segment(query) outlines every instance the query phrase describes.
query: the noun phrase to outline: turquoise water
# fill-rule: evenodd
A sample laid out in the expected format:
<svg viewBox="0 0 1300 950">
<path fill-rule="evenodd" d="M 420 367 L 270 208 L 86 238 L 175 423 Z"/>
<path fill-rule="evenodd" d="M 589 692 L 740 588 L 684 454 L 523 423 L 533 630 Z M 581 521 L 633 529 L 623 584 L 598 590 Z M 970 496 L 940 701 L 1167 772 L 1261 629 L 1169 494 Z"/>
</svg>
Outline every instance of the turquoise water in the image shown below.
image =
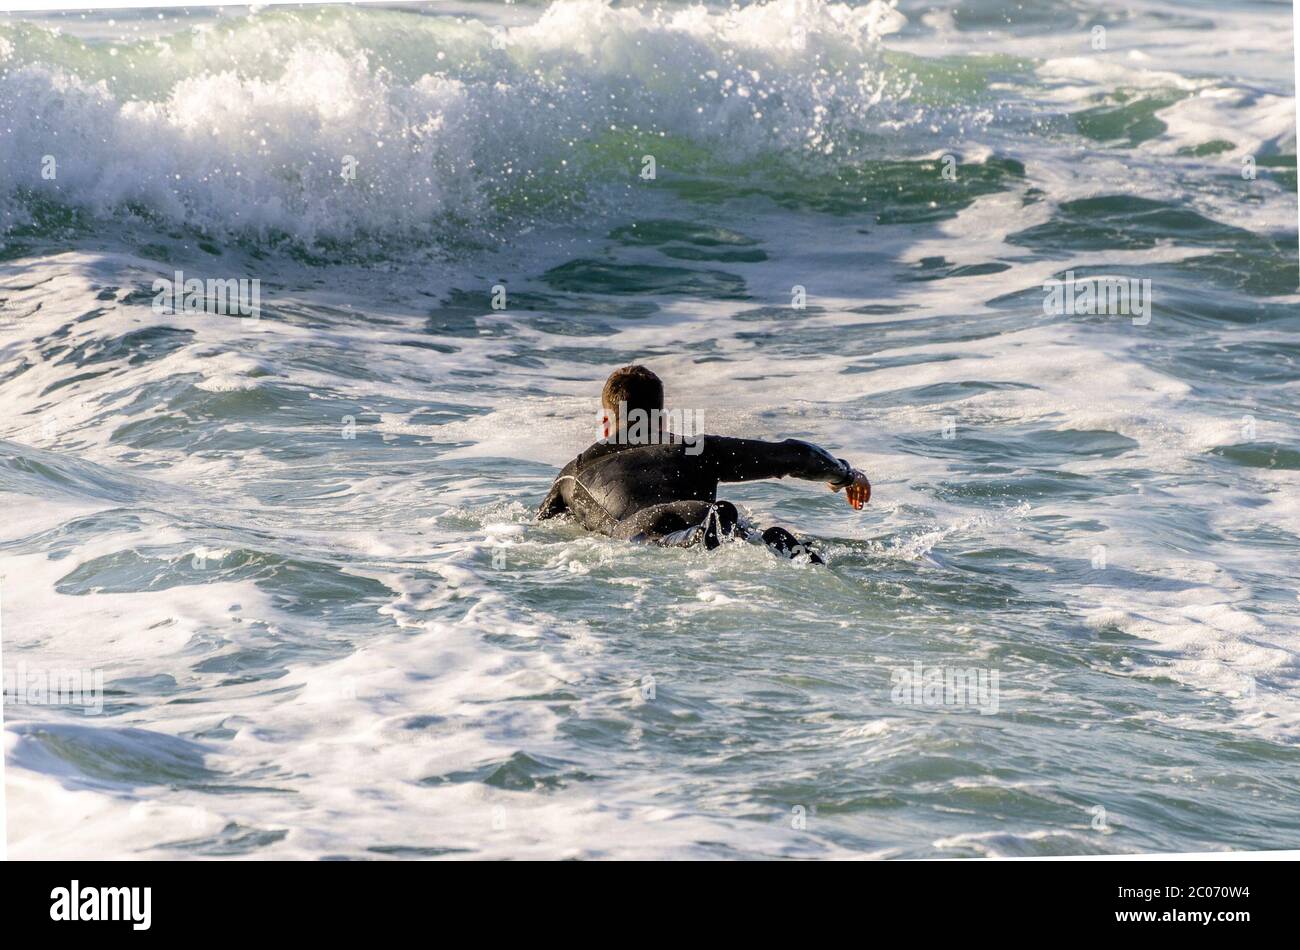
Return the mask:
<svg viewBox="0 0 1300 950">
<path fill-rule="evenodd" d="M 0 588 L 5 670 L 99 670 L 103 712 L 13 701 L 5 706 L 9 854 L 39 857 L 953 857 L 1300 848 L 1300 550 L 1295 109 L 1289 4 L 996 4 L 648 6 L 559 3 L 121 13 L 0 19 L 0 489 L 5 496 Z M 630 547 L 531 516 L 560 466 L 594 439 L 598 388 L 611 367 L 643 361 L 665 378 L 670 404 L 700 413 L 712 433 L 816 440 L 870 473 L 876 494 L 861 514 L 819 485 L 788 480 L 726 487 L 751 518 L 817 538 L 829 567 L 784 563 L 747 544 L 710 553 Z M 155 311 L 153 281 L 185 276 L 260 280 L 261 317 Z M 1045 312 L 1046 285 L 1067 277 L 1134 279 L 1145 312 Z M 896 688 L 912 671 L 974 670 L 993 691 L 947 702 Z"/>
</svg>

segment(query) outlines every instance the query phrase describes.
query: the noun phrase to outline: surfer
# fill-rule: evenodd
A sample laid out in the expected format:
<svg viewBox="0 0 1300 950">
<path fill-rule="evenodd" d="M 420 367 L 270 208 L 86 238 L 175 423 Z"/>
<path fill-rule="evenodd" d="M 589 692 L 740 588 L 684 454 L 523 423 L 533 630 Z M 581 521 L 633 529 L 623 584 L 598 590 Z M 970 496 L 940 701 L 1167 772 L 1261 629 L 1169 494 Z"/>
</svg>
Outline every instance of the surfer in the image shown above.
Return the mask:
<svg viewBox="0 0 1300 950">
<path fill-rule="evenodd" d="M 776 553 L 789 557 L 807 554 L 814 563 L 823 563 L 816 554 L 782 527 L 771 527 L 762 531 L 743 524 L 733 503 L 717 500 L 718 483 L 788 477 L 827 482 L 832 491 L 845 490 L 848 503 L 859 511 L 871 496 L 866 475 L 819 447 L 796 439 L 774 442 L 709 435 L 684 435 L 666 427 L 662 381 L 641 364 L 616 369 L 607 379 L 602 393 L 601 438 L 563 468 L 537 512 L 539 520 L 570 512 L 584 528 L 616 538 L 672 546 L 701 545 L 711 550 L 730 537 L 761 541 Z"/>
</svg>

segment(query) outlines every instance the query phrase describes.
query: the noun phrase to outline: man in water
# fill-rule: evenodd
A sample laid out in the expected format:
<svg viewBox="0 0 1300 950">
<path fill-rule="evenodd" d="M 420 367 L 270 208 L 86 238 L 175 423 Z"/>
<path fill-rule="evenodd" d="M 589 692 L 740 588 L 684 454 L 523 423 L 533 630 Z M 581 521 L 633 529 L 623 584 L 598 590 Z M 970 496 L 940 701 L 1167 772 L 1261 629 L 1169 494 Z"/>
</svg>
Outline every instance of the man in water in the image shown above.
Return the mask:
<svg viewBox="0 0 1300 950">
<path fill-rule="evenodd" d="M 760 534 L 741 524 L 734 504 L 716 499 L 718 483 L 787 477 L 827 482 L 832 491 L 845 490 L 849 505 L 860 510 L 871 497 L 867 476 L 818 446 L 794 439 L 772 442 L 707 435 L 686 436 L 663 430 L 663 386 L 661 380 L 645 366 L 629 365 L 612 372 L 603 387 L 601 423 L 604 437 L 565 466 L 538 510 L 539 520 L 570 512 L 584 528 L 616 538 L 674 546 L 702 545 L 713 550 L 727 537 L 759 538 L 777 553 L 790 557 L 805 553 L 817 564 L 822 560 L 783 528 L 770 527 Z"/>
</svg>

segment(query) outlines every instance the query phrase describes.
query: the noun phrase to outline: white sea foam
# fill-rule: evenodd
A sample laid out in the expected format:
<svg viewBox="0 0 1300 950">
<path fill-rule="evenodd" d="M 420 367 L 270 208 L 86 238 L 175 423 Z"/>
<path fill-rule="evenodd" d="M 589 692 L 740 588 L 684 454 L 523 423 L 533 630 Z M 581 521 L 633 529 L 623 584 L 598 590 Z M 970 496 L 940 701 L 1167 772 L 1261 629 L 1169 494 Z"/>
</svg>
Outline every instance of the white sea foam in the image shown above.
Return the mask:
<svg viewBox="0 0 1300 950">
<path fill-rule="evenodd" d="M 82 77 L 76 57 L 56 63 L 20 62 L 0 77 L 0 121 L 13 131 L 0 140 L 0 164 L 13 172 L 4 192 L 23 187 L 106 214 L 129 205 L 217 233 L 291 236 L 307 242 L 429 233 L 451 218 L 490 222 L 493 196 L 526 194 L 538 202 L 584 190 L 603 166 L 640 170 L 641 152 L 664 135 L 717 144 L 723 162 L 778 149 L 829 155 L 845 144 L 844 132 L 872 128 L 888 77 L 874 54 L 879 38 L 899 29 L 905 18 L 880 0 L 856 7 L 814 0 L 776 0 L 731 11 L 694 7 L 671 11 L 611 6 L 601 0 L 556 0 L 533 22 L 494 33 L 480 23 L 328 8 L 315 18 L 270 10 L 219 31 L 219 44 L 198 60 L 185 33 L 147 42 L 141 94 L 128 96 L 111 80 Z M 384 66 L 394 52 L 414 57 L 398 72 Z M 47 154 L 56 161 L 56 179 L 42 178 Z M 178 56 L 194 71 L 178 71 Z"/>
<path fill-rule="evenodd" d="M 1246 88 L 1281 42 L 1261 34 L 1229 70 L 1182 71 L 1178 49 L 1215 61 L 1206 30 L 1171 29 L 1169 48 L 1095 62 L 1045 36 L 997 36 L 1033 63 L 998 75 L 994 95 L 916 79 L 879 49 L 951 54 L 972 36 L 941 15 L 902 36 L 890 7 L 796 2 L 655 10 L 564 0 L 543 9 L 463 19 L 373 11 L 257 15 L 209 30 L 203 55 L 166 30 L 133 77 L 104 78 L 102 48 L 66 44 L 42 60 L 4 31 L 0 166 L 34 190 L 46 141 L 58 134 L 58 201 L 106 215 L 74 251 L 55 227 L 0 264 L 0 374 L 4 379 L 4 656 L 103 668 L 122 706 L 98 721 L 47 710 L 6 710 L 12 853 L 21 856 L 157 857 L 178 855 L 574 857 L 1004 855 L 1131 850 L 1152 840 L 1088 831 L 1086 779 L 1176 747 L 1182 772 L 1218 767 L 1202 741 L 1292 744 L 1299 734 L 1294 537 L 1300 534 L 1294 469 L 1224 454 L 1250 450 L 1241 417 L 1257 419 L 1256 443 L 1285 448 L 1300 434 L 1284 400 L 1288 333 L 1268 316 L 1292 299 L 1196 283 L 1217 304 L 1259 307 L 1260 322 L 1181 324 L 1157 306 L 1154 328 L 1042 315 L 1037 287 L 1066 267 L 1177 270 L 1220 247 L 1036 247 L 1011 238 L 1059 222 L 1063 202 L 1128 193 L 1273 236 L 1295 225 L 1293 194 L 1263 177 L 1249 194 L 1220 185 L 1214 159 L 1181 153 L 1218 137 L 1234 144 L 1221 158 L 1287 153 L 1289 87 Z M 812 439 L 867 467 L 877 494 L 862 516 L 817 484 L 727 485 L 745 515 L 823 538 L 831 570 L 785 565 L 751 544 L 715 552 L 646 550 L 531 519 L 553 470 L 593 440 L 595 397 L 610 363 L 635 359 L 662 374 L 673 404 L 703 409 L 711 432 Z M 853 161 L 959 155 L 971 173 L 1009 156 L 1026 169 L 937 219 L 890 225 L 842 204 L 814 211 L 844 153 Z M 235 319 L 160 316 L 133 292 L 188 258 L 263 278 L 266 312 L 255 334 Z M 917 659 L 1000 669 L 1003 708 L 1035 714 L 989 723 L 888 704 L 888 668 Z M 559 290 L 540 275 L 575 258 L 737 276 L 744 297 Z M 1167 128 L 1134 148 L 1024 130 L 1116 92 L 1172 92 L 1183 97 L 1156 112 Z M 609 221 L 715 222 L 751 239 L 767 260 L 677 258 L 609 238 Z M 296 245 L 402 233 L 456 254 L 430 268 L 395 253 L 375 267 L 306 265 L 270 247 L 280 230 Z M 632 187 L 647 115 L 666 137 L 665 182 L 680 157 L 709 185 L 743 167 L 759 192 L 717 202 Z M 1224 836 L 1290 833 L 1247 801 Z M 618 200 L 575 226 L 557 219 L 612 182 Z M 531 303 L 494 312 L 487 291 L 500 278 Z M 1274 374 L 1268 386 L 1216 381 L 1246 365 Z M 1012 791 L 1037 795 L 1064 811 L 1016 813 Z M 1245 44 L 1253 12 L 1210 15 Z M 1244 348 L 1230 365 L 1187 365 L 1191 337 L 1200 356 Z M 993 264 L 988 272 L 928 281 L 926 269 Z M 1143 819 L 1178 842 L 1186 825 L 1156 810 Z M 1032 744 L 1033 779 L 992 778 L 989 767 L 1014 772 Z M 536 217 L 510 201 L 542 193 L 556 201 Z M 339 178 L 341 153 L 360 158 L 356 182 Z M 223 247 L 206 251 L 180 223 L 197 226 Z M 808 289 L 810 309 L 789 308 L 794 283 Z M 114 750 L 140 767 L 114 773 Z"/>
</svg>

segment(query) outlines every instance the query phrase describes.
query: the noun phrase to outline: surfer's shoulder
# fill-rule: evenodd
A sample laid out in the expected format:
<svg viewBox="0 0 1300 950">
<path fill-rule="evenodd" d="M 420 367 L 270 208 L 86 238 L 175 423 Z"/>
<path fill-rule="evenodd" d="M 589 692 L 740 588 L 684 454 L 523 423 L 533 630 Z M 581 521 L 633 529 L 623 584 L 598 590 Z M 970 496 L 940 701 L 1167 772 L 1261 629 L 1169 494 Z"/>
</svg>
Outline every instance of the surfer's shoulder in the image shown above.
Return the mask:
<svg viewBox="0 0 1300 950">
<path fill-rule="evenodd" d="M 566 472 L 570 469 L 580 469 L 586 465 L 616 450 L 620 447 L 615 443 L 602 440 L 594 443 L 584 450 L 566 466 Z"/>
</svg>

